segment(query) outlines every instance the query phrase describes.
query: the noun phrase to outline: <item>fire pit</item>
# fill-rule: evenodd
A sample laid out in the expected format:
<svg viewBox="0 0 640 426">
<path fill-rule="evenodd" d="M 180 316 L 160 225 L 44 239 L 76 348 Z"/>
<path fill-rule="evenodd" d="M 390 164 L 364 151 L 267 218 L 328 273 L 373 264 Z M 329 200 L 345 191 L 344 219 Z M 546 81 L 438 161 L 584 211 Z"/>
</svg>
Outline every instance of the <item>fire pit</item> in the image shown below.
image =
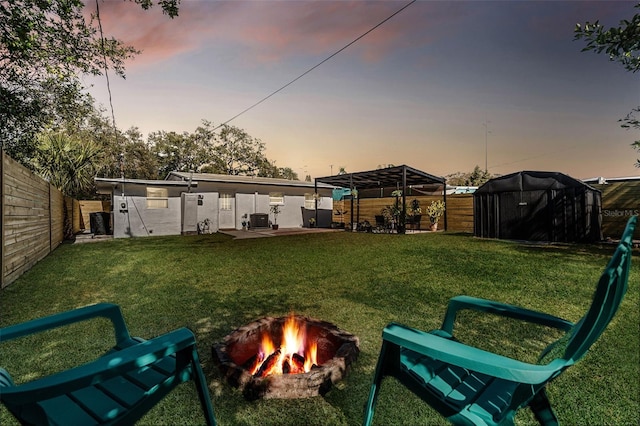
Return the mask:
<svg viewBox="0 0 640 426">
<path fill-rule="evenodd" d="M 229 384 L 241 389 L 246 399 L 251 400 L 261 398 L 301 398 L 325 394 L 331 387 L 345 376 L 351 364 L 359 355 L 359 341 L 357 337 L 345 332 L 328 322 L 295 315 L 278 318 L 266 317 L 239 328 L 224 338 L 223 343 L 213 344 L 213 357 Z"/>
</svg>

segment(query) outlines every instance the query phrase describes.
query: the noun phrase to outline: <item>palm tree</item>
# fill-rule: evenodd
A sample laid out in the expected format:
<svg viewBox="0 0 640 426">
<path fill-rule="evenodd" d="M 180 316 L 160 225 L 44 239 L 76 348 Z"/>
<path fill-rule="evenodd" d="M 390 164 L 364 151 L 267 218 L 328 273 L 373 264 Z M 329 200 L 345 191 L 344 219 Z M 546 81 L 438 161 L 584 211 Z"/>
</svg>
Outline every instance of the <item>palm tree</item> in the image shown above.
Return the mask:
<svg viewBox="0 0 640 426">
<path fill-rule="evenodd" d="M 66 196 L 74 197 L 91 187 L 101 153 L 100 149 L 90 141 L 77 139 L 61 132 L 41 134 L 38 138 L 38 148 L 34 162 L 35 169 L 42 177 L 59 190 Z M 65 200 L 64 205 L 64 239 L 73 239 L 73 228 Z"/>
</svg>

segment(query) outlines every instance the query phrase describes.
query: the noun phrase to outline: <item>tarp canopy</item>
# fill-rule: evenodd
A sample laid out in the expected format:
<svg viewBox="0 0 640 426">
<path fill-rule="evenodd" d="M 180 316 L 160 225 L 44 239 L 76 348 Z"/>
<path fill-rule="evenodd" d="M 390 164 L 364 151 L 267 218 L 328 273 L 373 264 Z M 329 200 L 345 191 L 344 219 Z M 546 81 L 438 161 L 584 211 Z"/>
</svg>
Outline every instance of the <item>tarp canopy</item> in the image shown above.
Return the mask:
<svg viewBox="0 0 640 426">
<path fill-rule="evenodd" d="M 334 188 L 332 194 L 332 198 L 334 201 L 338 201 L 342 200 L 345 196 L 347 196 L 351 195 L 351 190 L 346 188 Z"/>
</svg>

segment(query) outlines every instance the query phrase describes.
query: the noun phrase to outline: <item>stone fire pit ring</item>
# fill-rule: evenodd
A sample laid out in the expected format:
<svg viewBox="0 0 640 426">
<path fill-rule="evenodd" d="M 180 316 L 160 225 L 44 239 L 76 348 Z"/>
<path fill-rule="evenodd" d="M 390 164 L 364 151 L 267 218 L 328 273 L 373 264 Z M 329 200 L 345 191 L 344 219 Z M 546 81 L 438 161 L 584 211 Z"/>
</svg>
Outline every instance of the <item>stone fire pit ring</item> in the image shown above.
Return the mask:
<svg viewBox="0 0 640 426">
<path fill-rule="evenodd" d="M 212 350 L 214 361 L 229 384 L 240 389 L 247 400 L 278 398 L 284 399 L 303 398 L 326 394 L 334 385 L 345 377 L 359 353 L 359 338 L 340 329 L 335 325 L 326 321 L 295 315 L 296 321 L 306 325 L 307 339 L 316 339 L 318 346 L 318 366 L 314 366 L 308 373 L 273 375 L 265 377 L 253 377 L 245 366 L 259 350 L 263 333 L 268 332 L 272 337 L 280 336 L 284 323 L 288 317 L 273 318 L 267 317 L 252 322 L 235 330 L 224 338 L 222 342 L 213 345 Z M 281 342 L 275 342 L 277 346 Z"/>
</svg>

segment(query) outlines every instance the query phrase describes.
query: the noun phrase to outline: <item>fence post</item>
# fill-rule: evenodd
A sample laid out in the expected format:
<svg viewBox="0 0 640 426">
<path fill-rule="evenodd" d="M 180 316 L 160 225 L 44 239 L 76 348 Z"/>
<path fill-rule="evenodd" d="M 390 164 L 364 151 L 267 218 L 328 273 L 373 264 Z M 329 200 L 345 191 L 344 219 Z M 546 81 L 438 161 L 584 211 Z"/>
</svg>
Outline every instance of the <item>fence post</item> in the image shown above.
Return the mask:
<svg viewBox="0 0 640 426">
<path fill-rule="evenodd" d="M 53 223 L 52 204 L 53 206 L 52 199 L 52 193 L 51 189 L 53 185 L 49 183 L 48 187 L 49 201 L 48 211 L 49 219 L 49 253 L 51 253 L 53 249 L 53 231 L 52 229 Z"/>
<path fill-rule="evenodd" d="M 4 150 L 0 148 L 0 289 L 4 288 L 4 280 L 5 270 L 4 266 L 5 260 L 4 253 L 5 249 L 4 248 L 5 244 L 4 225 L 5 219 L 4 206 L 5 202 L 4 201 L 5 194 L 4 181 L 4 167 L 5 157 Z"/>
</svg>

